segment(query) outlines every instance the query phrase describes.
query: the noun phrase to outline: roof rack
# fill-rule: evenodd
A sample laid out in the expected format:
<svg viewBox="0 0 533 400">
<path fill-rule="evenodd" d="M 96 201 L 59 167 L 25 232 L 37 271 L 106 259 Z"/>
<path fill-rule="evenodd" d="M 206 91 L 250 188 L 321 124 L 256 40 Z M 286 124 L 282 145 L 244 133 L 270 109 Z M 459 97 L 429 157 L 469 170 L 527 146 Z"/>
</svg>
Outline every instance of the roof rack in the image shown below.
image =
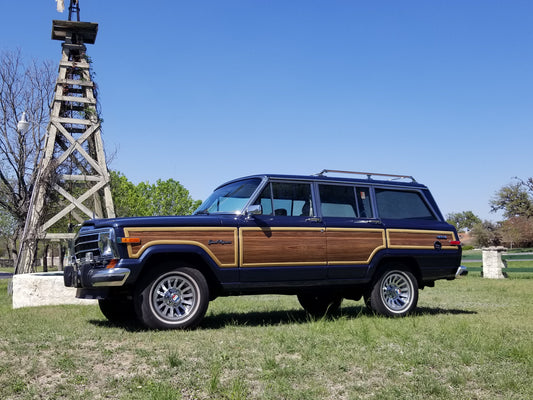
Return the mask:
<svg viewBox="0 0 533 400">
<path fill-rule="evenodd" d="M 371 180 L 373 176 L 387 177 L 392 178 L 389 180 L 410 179 L 414 183 L 416 183 L 415 177 L 406 175 L 384 174 L 382 173 L 360 172 L 352 171 L 334 170 L 331 170 L 325 169 L 315 175 L 319 176 L 323 176 L 328 173 L 352 174 L 359 175 L 366 175 L 369 180 Z"/>
</svg>

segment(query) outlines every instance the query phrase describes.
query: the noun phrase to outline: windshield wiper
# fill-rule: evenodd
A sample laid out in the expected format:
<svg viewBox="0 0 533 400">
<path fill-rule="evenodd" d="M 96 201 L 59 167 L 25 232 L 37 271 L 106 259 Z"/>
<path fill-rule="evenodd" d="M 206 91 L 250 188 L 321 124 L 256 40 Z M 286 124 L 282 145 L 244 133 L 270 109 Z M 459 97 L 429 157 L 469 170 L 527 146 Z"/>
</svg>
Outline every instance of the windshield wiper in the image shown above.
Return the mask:
<svg viewBox="0 0 533 400">
<path fill-rule="evenodd" d="M 205 210 L 201 210 L 194 213 L 194 215 L 208 215 L 210 214 L 209 211 L 208 212 L 206 208 Z"/>
</svg>

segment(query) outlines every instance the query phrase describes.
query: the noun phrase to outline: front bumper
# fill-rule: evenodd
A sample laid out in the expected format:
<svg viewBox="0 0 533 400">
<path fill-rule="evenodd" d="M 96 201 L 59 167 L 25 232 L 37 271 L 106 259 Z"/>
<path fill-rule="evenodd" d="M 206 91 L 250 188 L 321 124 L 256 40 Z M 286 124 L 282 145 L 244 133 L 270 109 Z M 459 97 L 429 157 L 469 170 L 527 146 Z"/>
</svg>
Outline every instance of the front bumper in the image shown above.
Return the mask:
<svg viewBox="0 0 533 400">
<path fill-rule="evenodd" d="M 129 268 L 112 268 L 108 269 L 93 263 L 82 263 L 80 264 L 67 266 L 64 271 L 64 284 L 69 287 L 84 288 L 118 286 L 123 286 L 131 272 Z"/>
</svg>

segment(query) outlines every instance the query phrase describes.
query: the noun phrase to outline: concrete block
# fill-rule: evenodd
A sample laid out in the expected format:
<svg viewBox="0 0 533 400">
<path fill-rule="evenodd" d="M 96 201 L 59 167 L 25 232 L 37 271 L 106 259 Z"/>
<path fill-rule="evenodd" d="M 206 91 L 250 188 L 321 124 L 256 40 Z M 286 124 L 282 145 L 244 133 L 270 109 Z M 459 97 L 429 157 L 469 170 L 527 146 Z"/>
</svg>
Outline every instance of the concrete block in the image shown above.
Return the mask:
<svg viewBox="0 0 533 400">
<path fill-rule="evenodd" d="M 64 286 L 63 277 L 63 272 L 50 272 L 48 273 L 18 274 L 13 276 L 12 286 L 13 298 L 13 309 L 25 307 L 41 306 L 46 305 L 75 304 L 80 304 L 84 305 L 97 304 L 97 300 L 79 299 L 75 297 L 76 289 L 71 287 Z"/>
<path fill-rule="evenodd" d="M 504 270 L 507 266 L 505 260 L 502 260 L 502 252 L 505 252 L 507 249 L 503 247 L 491 247 L 482 249 L 483 273 L 483 277 L 491 279 L 503 279 L 507 277 L 507 276 Z"/>
</svg>

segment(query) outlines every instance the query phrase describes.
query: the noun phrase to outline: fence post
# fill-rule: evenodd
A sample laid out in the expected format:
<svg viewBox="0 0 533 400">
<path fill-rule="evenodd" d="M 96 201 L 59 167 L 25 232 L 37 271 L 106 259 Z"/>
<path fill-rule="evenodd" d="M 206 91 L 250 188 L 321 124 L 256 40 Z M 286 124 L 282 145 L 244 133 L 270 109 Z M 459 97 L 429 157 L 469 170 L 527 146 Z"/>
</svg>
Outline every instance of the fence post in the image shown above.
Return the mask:
<svg viewBox="0 0 533 400">
<path fill-rule="evenodd" d="M 507 248 L 499 246 L 495 247 L 482 248 L 483 275 L 484 278 L 495 279 L 502 279 L 507 278 L 507 274 L 503 271 L 507 266 L 506 261 L 502 259 L 502 252 L 507 251 Z"/>
</svg>

